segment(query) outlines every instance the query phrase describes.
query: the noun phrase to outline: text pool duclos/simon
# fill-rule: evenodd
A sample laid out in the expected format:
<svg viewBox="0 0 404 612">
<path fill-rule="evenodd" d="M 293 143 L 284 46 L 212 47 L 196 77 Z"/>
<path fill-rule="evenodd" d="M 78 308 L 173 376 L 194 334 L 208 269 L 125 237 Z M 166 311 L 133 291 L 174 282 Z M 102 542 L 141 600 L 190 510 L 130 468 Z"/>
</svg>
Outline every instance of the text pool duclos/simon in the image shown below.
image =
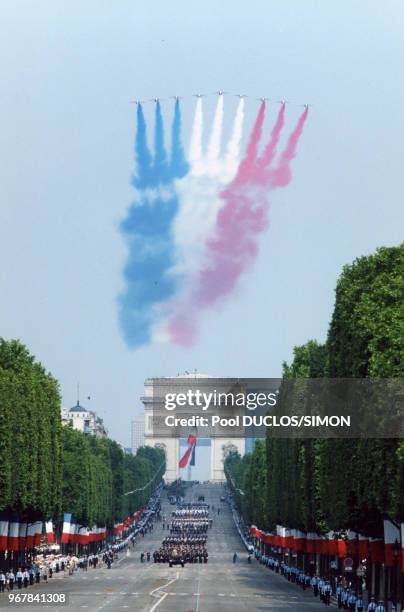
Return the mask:
<svg viewBox="0 0 404 612">
<path fill-rule="evenodd" d="M 213 415 L 209 417 L 198 416 L 194 415 L 189 417 L 177 417 L 170 415 L 164 418 L 166 427 L 213 427 L 217 426 L 222 427 L 263 427 L 291 427 L 295 428 L 310 427 L 351 427 L 351 416 L 333 415 L 320 416 L 318 415 L 284 415 L 280 416 L 274 415 L 238 415 L 234 417 L 221 417 L 218 415 Z"/>
</svg>

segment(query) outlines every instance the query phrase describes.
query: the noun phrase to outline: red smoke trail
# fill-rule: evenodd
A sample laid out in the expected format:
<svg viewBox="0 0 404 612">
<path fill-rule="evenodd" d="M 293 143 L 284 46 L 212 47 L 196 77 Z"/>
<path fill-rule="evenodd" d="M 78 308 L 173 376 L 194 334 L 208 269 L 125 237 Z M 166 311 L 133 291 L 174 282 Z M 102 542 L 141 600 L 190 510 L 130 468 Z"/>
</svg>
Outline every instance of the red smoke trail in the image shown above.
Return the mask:
<svg viewBox="0 0 404 612">
<path fill-rule="evenodd" d="M 283 103 L 280 108 L 276 122 L 272 130 L 270 139 L 266 147 L 262 156 L 258 161 L 259 166 L 264 168 L 270 165 L 274 158 L 276 153 L 276 148 L 278 144 L 284 124 L 285 114 L 285 104 Z"/>
<path fill-rule="evenodd" d="M 233 181 L 236 182 L 247 180 L 253 170 L 254 170 L 257 159 L 257 155 L 258 147 L 262 134 L 263 125 L 265 116 L 265 111 L 266 105 L 264 100 L 261 105 L 252 131 L 245 158 L 240 164 L 237 174 Z"/>
<path fill-rule="evenodd" d="M 175 344 L 190 348 L 195 342 L 196 338 L 196 327 L 195 312 L 190 304 L 182 304 L 177 309 L 173 317 L 169 322 L 168 329 L 171 341 Z"/>
<path fill-rule="evenodd" d="M 281 155 L 280 159 L 276 168 L 274 171 L 270 173 L 269 179 L 271 188 L 283 187 L 289 184 L 292 177 L 291 175 L 290 164 L 296 154 L 297 146 L 303 131 L 304 125 L 308 115 L 308 109 L 306 107 L 289 139 L 285 149 Z"/>
<path fill-rule="evenodd" d="M 196 327 L 195 319 L 197 311 L 213 305 L 233 290 L 239 278 L 253 263 L 258 253 L 258 235 L 267 228 L 268 192 L 273 189 L 286 186 L 291 180 L 290 164 L 296 153 L 296 149 L 309 109 L 305 109 L 289 139 L 276 168 L 272 170 L 270 165 L 273 160 L 284 122 L 285 107 L 282 105 L 268 143 L 261 158 L 257 158 L 258 146 L 262 131 L 266 103 L 262 103 L 252 133 L 245 157 L 234 180 L 220 195 L 223 205 L 218 214 L 214 237 L 206 242 L 206 265 L 198 274 L 194 288 L 186 307 L 181 307 L 177 312 L 169 327 L 171 338 L 175 343 L 188 346 L 194 343 Z"/>
</svg>

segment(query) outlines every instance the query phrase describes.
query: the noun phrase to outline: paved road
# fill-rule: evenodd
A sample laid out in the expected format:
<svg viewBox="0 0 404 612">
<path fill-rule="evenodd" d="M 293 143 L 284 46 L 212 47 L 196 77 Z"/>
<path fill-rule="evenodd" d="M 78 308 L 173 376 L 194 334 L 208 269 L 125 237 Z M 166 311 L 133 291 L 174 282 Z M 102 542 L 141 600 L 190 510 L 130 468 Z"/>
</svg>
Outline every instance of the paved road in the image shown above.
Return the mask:
<svg viewBox="0 0 404 612">
<path fill-rule="evenodd" d="M 220 515 L 215 514 L 212 527 L 208 533 L 209 564 L 189 564 L 184 568 L 152 563 L 140 563 L 140 552 L 155 549 L 160 543 L 164 535 L 161 525 L 157 524 L 152 533 L 137 542 L 135 549 L 131 549 L 129 557 L 124 556 L 110 569 L 79 571 L 72 577 L 54 577 L 47 586 L 33 587 L 24 592 L 46 592 L 53 593 L 62 592 L 69 596 L 69 605 L 62 607 L 29 606 L 13 605 L 12 608 L 33 612 L 40 609 L 63 611 L 114 612 L 128 610 L 140 612 L 240 612 L 270 610 L 274 612 L 315 612 L 326 607 L 315 599 L 310 592 L 304 592 L 254 561 L 249 566 L 246 552 L 233 525 L 231 514 L 227 504 L 219 502 L 224 489 L 218 485 L 198 485 L 189 489 L 187 499 L 193 499 L 200 494 L 204 494 L 207 502 L 221 508 Z M 164 493 L 163 510 L 168 516 L 171 509 Z M 231 563 L 235 550 L 240 558 L 236 564 Z M 0 608 L 4 605 L 7 595 L 0 595 Z"/>
</svg>

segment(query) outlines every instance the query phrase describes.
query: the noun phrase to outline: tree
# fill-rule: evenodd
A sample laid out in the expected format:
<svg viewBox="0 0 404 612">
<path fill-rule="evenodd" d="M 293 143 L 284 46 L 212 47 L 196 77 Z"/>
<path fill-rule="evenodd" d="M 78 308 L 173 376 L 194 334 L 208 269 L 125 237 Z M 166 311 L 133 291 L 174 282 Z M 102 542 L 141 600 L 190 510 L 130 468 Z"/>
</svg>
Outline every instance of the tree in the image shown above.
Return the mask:
<svg viewBox="0 0 404 612">
<path fill-rule="evenodd" d="M 290 528 L 323 533 L 333 530 L 350 529 L 374 537 L 383 535 L 383 516 L 386 512 L 399 521 L 404 521 L 404 443 L 397 439 L 343 439 L 275 438 L 270 431 L 267 437 L 265 458 L 266 478 L 262 476 L 262 444 L 257 445 L 252 455 L 242 458 L 237 455 L 228 458 L 225 464 L 229 482 L 234 491 L 238 507 L 247 520 L 261 521 L 260 526 L 273 530 L 278 523 Z M 381 248 L 372 255 L 355 260 L 352 265 L 344 267 L 336 287 L 336 299 L 326 343 L 322 345 L 313 340 L 295 348 L 292 364 L 283 364 L 283 379 L 274 414 L 304 414 L 312 379 L 331 378 L 402 378 L 404 367 L 404 244 L 397 247 Z M 259 492 L 264 490 L 266 504 L 262 505 Z M 242 497 L 236 488 L 244 489 L 248 495 Z"/>
<path fill-rule="evenodd" d="M 143 506 L 161 480 L 165 470 L 165 454 L 159 449 L 149 448 L 141 449 L 138 457 L 128 457 L 115 441 L 86 435 L 61 424 L 60 396 L 58 383 L 28 351 L 20 342 L 0 340 L 0 510 L 12 511 L 29 520 L 38 520 L 52 517 L 57 521 L 61 521 L 63 512 L 70 512 L 79 523 L 91 527 L 95 524 L 111 526 L 117 521 L 127 518 L 128 502 L 124 495 L 126 482 L 134 482 L 143 491 L 131 501 L 130 508 L 133 512 Z"/>
</svg>

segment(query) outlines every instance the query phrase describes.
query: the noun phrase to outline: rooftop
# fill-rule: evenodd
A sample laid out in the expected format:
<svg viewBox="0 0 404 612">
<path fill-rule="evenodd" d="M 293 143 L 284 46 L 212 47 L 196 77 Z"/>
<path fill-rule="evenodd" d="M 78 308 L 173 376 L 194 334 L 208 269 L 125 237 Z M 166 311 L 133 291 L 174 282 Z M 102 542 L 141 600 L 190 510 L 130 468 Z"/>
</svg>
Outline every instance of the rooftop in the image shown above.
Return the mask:
<svg viewBox="0 0 404 612">
<path fill-rule="evenodd" d="M 69 412 L 88 412 L 88 410 L 82 407 L 79 403 L 79 401 L 76 402 L 78 403 L 74 406 L 70 408 Z"/>
</svg>

